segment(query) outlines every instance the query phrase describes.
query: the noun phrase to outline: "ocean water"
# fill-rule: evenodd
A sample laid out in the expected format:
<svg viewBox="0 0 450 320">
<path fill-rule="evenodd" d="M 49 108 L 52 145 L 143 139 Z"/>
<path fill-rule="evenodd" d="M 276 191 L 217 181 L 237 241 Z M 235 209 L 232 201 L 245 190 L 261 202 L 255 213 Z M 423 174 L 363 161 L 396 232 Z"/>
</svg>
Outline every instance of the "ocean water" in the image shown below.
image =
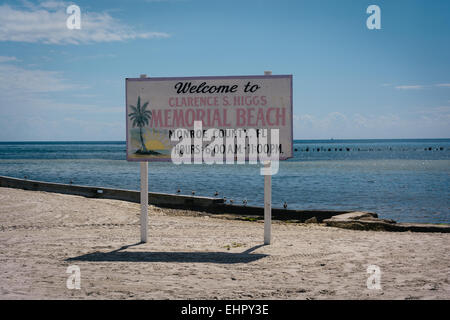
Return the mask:
<svg viewBox="0 0 450 320">
<path fill-rule="evenodd" d="M 362 210 L 376 212 L 383 218 L 389 218 L 403 222 L 450 223 L 450 139 L 420 139 L 414 140 L 294 140 L 294 158 L 281 162 L 279 173 L 272 177 L 272 198 L 274 207 L 282 207 L 286 200 L 289 209 Z M 67 183 L 71 181 L 75 184 L 139 190 L 139 163 L 126 162 L 125 142 L 0 142 L 0 175 L 52 182 Z M 238 204 L 246 199 L 249 205 L 263 206 L 263 178 L 259 173 L 259 165 L 185 165 L 177 166 L 169 162 L 150 162 L 149 167 L 149 191 L 174 193 L 180 188 L 182 194 L 191 194 L 192 189 L 200 196 L 213 196 L 215 191 Z"/>
</svg>

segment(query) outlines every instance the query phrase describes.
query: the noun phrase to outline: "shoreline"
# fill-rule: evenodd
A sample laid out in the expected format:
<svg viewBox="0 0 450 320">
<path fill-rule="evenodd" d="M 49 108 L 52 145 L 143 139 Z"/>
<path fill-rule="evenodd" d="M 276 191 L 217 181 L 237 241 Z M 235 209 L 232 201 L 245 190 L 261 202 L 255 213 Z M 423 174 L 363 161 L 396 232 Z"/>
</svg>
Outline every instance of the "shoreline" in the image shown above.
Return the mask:
<svg viewBox="0 0 450 320">
<path fill-rule="evenodd" d="M 201 211 L 213 214 L 232 214 L 248 216 L 263 216 L 264 212 L 264 207 L 225 204 L 224 199 L 220 198 L 149 192 L 149 204 L 166 208 Z M 90 198 L 97 198 L 121 200 L 140 203 L 140 191 L 111 188 L 107 188 L 95 186 L 86 186 L 48 182 L 16 178 L 4 176 L 0 176 L 0 187 L 5 187 L 22 189 L 27 190 L 53 192 L 67 194 L 84 196 Z M 320 222 L 333 216 L 340 214 L 351 212 L 352 211 L 332 210 L 299 210 L 272 208 L 272 218 L 278 220 L 294 220 L 302 222 L 315 216 Z"/>
<path fill-rule="evenodd" d="M 272 220 L 302 223 L 324 223 L 329 226 L 358 230 L 366 230 L 403 232 L 407 231 L 418 232 L 439 232 L 450 233 L 450 224 L 438 223 L 398 223 L 394 220 L 378 218 L 376 213 L 357 212 L 353 211 L 307 210 L 297 210 L 272 208 Z M 219 198 L 183 195 L 149 192 L 148 200 L 150 205 L 154 205 L 164 208 L 197 211 L 217 215 L 231 215 L 242 220 L 261 220 L 264 216 L 264 207 L 225 204 L 223 199 Z M 89 198 L 108 199 L 128 201 L 136 203 L 140 203 L 140 191 L 129 190 L 55 183 L 0 176 L 0 187 L 16 188 L 25 190 L 42 191 L 83 196 Z"/>
</svg>

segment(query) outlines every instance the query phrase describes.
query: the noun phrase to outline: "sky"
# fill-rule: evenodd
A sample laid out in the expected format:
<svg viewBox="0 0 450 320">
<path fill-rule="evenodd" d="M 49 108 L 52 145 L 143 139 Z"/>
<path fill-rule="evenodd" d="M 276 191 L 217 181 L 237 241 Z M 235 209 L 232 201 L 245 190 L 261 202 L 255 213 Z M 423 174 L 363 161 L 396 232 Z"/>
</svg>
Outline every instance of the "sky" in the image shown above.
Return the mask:
<svg viewBox="0 0 450 320">
<path fill-rule="evenodd" d="M 294 139 L 321 139 L 450 138 L 450 0 L 397 0 L 393 1 L 369 0 L 307 0 L 303 1 L 213 0 L 105 0 L 65 2 L 61 1 L 6 1 L 0 2 L 0 141 L 125 141 L 125 78 L 145 74 L 156 77 L 258 75 L 269 69 L 275 74 L 293 74 L 293 111 Z M 71 3 L 80 7 L 81 29 L 68 30 L 66 9 Z M 370 15 L 365 10 L 371 5 L 379 6 L 381 14 L 381 29 L 368 29 L 366 23 Z"/>
</svg>

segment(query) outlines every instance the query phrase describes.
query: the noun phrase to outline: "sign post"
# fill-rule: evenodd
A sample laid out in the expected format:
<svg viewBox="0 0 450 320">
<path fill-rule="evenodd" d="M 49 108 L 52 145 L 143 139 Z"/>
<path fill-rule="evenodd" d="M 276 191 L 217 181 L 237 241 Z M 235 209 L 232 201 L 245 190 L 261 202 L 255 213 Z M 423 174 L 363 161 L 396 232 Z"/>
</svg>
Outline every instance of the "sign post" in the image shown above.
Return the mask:
<svg viewBox="0 0 450 320">
<path fill-rule="evenodd" d="M 145 244 L 148 240 L 148 161 L 141 161 L 140 164 L 140 180 L 141 184 L 140 189 L 140 197 L 141 211 L 140 220 L 141 242 Z M 146 78 L 146 74 L 142 74 L 139 78 Z"/>
<path fill-rule="evenodd" d="M 264 177 L 264 244 L 267 245 L 271 244 L 271 208 L 272 204 L 271 199 L 271 175 L 267 173 Z M 267 161 L 263 164 L 267 171 L 271 169 L 271 161 Z"/>
<path fill-rule="evenodd" d="M 268 246 L 271 242 L 271 208 L 272 204 L 271 199 L 271 174 L 266 174 L 264 177 L 264 244 Z M 267 171 L 271 169 L 271 161 L 266 161 L 264 165 Z M 272 75 L 272 71 L 265 71 L 263 75 Z"/>
<path fill-rule="evenodd" d="M 140 164 L 140 177 L 141 183 L 140 194 L 141 212 L 140 221 L 141 227 L 140 225 L 141 233 L 141 242 L 146 244 L 148 237 L 148 162 L 143 160 Z"/>
</svg>

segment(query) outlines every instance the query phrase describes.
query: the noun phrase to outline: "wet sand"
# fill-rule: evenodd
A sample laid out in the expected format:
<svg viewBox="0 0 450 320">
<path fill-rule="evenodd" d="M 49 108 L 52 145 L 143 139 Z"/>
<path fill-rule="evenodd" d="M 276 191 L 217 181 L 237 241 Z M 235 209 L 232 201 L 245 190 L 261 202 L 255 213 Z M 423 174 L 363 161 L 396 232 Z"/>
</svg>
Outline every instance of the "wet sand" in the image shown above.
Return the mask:
<svg viewBox="0 0 450 320">
<path fill-rule="evenodd" d="M 261 222 L 241 221 L 194 212 L 150 207 L 149 228 L 149 243 L 139 244 L 139 205 L 117 200 L 94 199 L 68 195 L 0 188 L 0 299 L 249 299 L 450 299 L 450 234 L 430 233 L 359 231 L 334 228 L 316 224 L 299 224 L 274 222 L 272 227 L 273 245 L 263 246 L 263 226 Z M 67 290 L 67 266 L 78 265 L 81 272 L 81 290 Z M 380 290 L 367 289 L 368 265 L 378 265 L 381 271 Z"/>
</svg>

